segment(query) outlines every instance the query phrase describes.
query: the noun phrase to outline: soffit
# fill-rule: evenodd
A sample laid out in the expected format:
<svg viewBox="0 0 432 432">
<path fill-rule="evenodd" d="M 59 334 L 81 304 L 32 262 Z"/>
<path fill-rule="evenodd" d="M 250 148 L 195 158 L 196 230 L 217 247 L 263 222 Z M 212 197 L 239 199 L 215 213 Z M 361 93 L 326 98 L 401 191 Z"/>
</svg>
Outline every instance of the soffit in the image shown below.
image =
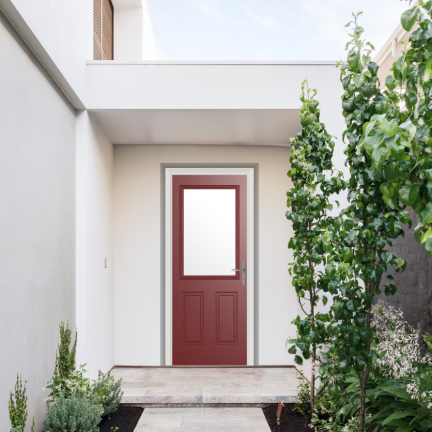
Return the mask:
<svg viewBox="0 0 432 432">
<path fill-rule="evenodd" d="M 220 145 L 289 145 L 289 139 L 301 130 L 298 109 L 264 109 L 214 110 L 210 109 L 190 110 L 169 110 L 90 110 L 105 132 L 109 140 L 114 144 L 181 144 Z"/>
</svg>

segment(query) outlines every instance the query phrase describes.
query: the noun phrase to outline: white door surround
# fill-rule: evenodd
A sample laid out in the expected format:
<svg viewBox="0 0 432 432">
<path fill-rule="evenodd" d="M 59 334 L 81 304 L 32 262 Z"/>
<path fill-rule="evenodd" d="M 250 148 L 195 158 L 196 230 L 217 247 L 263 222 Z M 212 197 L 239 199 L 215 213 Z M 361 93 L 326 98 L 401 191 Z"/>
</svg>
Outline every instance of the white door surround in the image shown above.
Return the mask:
<svg viewBox="0 0 432 432">
<path fill-rule="evenodd" d="M 168 366 L 172 365 L 172 175 L 247 175 L 247 263 L 247 361 L 247 365 L 254 365 L 254 251 L 254 168 L 165 168 L 165 365 Z"/>
</svg>

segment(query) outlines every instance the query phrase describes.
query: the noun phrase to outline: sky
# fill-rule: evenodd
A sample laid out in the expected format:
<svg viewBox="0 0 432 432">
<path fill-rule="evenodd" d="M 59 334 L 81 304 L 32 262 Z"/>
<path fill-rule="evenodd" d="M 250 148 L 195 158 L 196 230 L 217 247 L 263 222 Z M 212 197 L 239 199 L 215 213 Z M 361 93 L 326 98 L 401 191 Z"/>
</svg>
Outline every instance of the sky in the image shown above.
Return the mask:
<svg viewBox="0 0 432 432">
<path fill-rule="evenodd" d="M 401 0 L 234 0 L 147 0 L 150 12 L 160 60 L 335 60 L 346 58 L 345 45 L 349 39 L 348 29 L 343 26 L 352 19 L 351 13 L 363 11 L 359 22 L 365 29 L 365 38 L 374 44 L 377 50 L 385 43 L 399 23 L 402 12 L 408 8 L 408 1 Z"/>
</svg>

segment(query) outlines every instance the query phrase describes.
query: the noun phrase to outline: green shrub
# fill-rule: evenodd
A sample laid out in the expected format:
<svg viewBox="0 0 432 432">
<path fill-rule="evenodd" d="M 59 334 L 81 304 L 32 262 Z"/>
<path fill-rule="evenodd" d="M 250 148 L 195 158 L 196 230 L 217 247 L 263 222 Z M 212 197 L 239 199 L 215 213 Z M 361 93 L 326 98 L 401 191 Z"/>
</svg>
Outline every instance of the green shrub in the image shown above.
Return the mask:
<svg viewBox="0 0 432 432">
<path fill-rule="evenodd" d="M 299 400 L 295 405 L 294 409 L 302 415 L 306 415 L 311 412 L 310 397 L 311 399 L 310 389 L 310 385 L 303 377 L 299 377 L 300 382 L 297 387 L 297 392 Z"/>
<path fill-rule="evenodd" d="M 70 346 L 72 341 L 72 331 L 69 327 L 68 323 L 65 329 L 65 325 L 62 321 L 60 325 L 60 338 L 61 340 L 56 357 L 56 364 L 53 377 L 46 387 L 51 389 L 50 397 L 54 399 L 62 392 L 68 392 L 67 380 L 70 380 L 75 372 L 75 360 L 77 340 L 77 332 L 75 336 L 75 341 L 71 348 Z"/>
<path fill-rule="evenodd" d="M 88 397 L 92 392 L 92 384 L 89 378 L 86 378 L 84 375 L 87 371 L 84 369 L 85 365 L 81 365 L 78 369 L 72 371 L 67 379 L 60 380 L 56 375 L 52 376 L 50 383 L 49 381 L 46 387 L 51 389 L 50 397 L 54 400 L 57 396 L 57 395 L 62 394 L 66 397 L 72 396 L 79 397 Z"/>
<path fill-rule="evenodd" d="M 11 432 L 20 432 L 24 431 L 28 414 L 27 407 L 27 402 L 28 398 L 26 394 L 26 386 L 27 380 L 22 386 L 22 379 L 17 375 L 17 380 L 15 386 L 15 393 L 10 392 L 9 409 L 9 413 L 12 427 Z M 31 430 L 34 431 L 35 422 L 33 417 L 33 422 Z"/>
<path fill-rule="evenodd" d="M 121 390 L 121 379 L 116 381 L 109 373 L 105 376 L 99 369 L 98 380 L 94 382 L 92 389 L 92 393 L 94 398 L 98 400 L 102 407 L 103 411 L 102 416 L 106 416 L 115 411 L 118 407 L 121 401 L 121 398 L 123 394 Z"/>
<path fill-rule="evenodd" d="M 47 418 L 44 422 L 44 432 L 99 432 L 98 425 L 101 422 L 103 409 L 94 399 L 85 397 L 79 398 L 74 396 L 66 397 L 63 393 L 57 396 L 54 402 L 49 400 L 47 402 Z"/>
</svg>

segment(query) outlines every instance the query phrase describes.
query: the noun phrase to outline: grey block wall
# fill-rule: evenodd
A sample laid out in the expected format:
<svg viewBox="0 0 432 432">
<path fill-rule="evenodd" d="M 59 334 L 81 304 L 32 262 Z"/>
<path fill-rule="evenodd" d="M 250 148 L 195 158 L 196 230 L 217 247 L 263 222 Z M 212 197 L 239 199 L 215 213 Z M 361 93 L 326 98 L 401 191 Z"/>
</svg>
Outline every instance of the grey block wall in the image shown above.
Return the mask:
<svg viewBox="0 0 432 432">
<path fill-rule="evenodd" d="M 432 333 L 432 258 L 425 249 L 424 246 L 416 242 L 414 236 L 414 229 L 418 223 L 418 217 L 412 210 L 410 213 L 413 224 L 411 228 L 404 226 L 405 234 L 405 238 L 399 238 L 393 242 L 393 246 L 389 250 L 397 256 L 407 260 L 407 266 L 404 273 L 389 272 L 395 277 L 395 284 L 398 288 L 397 293 L 393 296 L 387 296 L 383 293 L 377 298 L 383 298 L 383 300 L 396 307 L 401 307 L 403 311 L 405 319 L 411 324 L 417 326 L 419 323 L 424 332 Z"/>
<path fill-rule="evenodd" d="M 57 346 L 59 342 L 59 323 L 68 321 L 75 328 L 75 166 L 76 118 L 74 109 L 0 12 L 0 360 L 0 432 L 10 431 L 8 407 L 9 392 L 14 389 L 17 372 L 27 381 L 28 408 L 29 414 L 26 431 L 30 431 L 31 419 L 35 415 L 37 432 L 41 432 L 46 410 L 43 398 L 48 394 L 43 389 L 53 373 Z"/>
</svg>

